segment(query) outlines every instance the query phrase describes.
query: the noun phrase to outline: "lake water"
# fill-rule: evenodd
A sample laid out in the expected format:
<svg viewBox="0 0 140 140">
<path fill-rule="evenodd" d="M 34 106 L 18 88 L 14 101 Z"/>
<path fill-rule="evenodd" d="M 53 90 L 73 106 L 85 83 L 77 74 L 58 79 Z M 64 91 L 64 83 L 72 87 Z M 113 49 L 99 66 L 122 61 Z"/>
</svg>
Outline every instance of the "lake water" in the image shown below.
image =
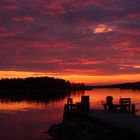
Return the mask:
<svg viewBox="0 0 140 140">
<path fill-rule="evenodd" d="M 63 113 L 63 107 L 66 102 L 66 98 L 62 99 L 48 102 L 22 101 L 18 101 L 0 100 L 0 140 L 45 140 L 49 138 L 48 134 L 44 134 L 44 131 L 48 131 L 46 130 L 54 123 L 58 123 L 62 121 Z M 131 98 L 132 102 L 136 104 L 136 108 L 137 110 L 136 115 L 140 115 L 140 91 L 136 90 L 130 90 L 110 89 L 95 89 L 95 90 L 73 93 L 72 92 L 70 96 L 68 96 L 73 98 L 74 102 L 80 101 L 81 99 L 81 95 L 89 95 L 90 97 L 90 104 L 91 108 L 96 109 L 103 109 L 101 101 L 105 101 L 106 96 L 110 95 L 113 96 L 113 102 L 118 103 L 120 97 L 127 97 Z"/>
</svg>

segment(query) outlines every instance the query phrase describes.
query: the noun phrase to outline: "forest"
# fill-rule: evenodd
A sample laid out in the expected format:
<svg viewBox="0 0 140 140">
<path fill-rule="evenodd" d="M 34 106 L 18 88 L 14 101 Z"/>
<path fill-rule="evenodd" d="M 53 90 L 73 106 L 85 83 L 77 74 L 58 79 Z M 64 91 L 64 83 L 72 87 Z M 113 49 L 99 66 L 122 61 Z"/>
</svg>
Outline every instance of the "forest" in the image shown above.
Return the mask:
<svg viewBox="0 0 140 140">
<path fill-rule="evenodd" d="M 7 78 L 5 79 L 1 79 L 0 82 L 0 89 L 7 90 L 33 90 L 38 89 L 43 90 L 47 89 L 45 90 L 56 90 L 60 89 L 73 90 L 78 90 L 83 89 L 85 88 L 85 84 L 83 83 L 72 83 L 69 81 L 62 79 L 51 77 L 31 77 L 27 78 L 19 78 L 7 79 Z"/>
<path fill-rule="evenodd" d="M 27 100 L 46 101 L 60 99 L 70 95 L 71 91 L 72 92 L 76 93 L 77 90 L 86 90 L 91 88 L 87 86 L 83 83 L 73 83 L 69 81 L 62 79 L 51 77 L 30 77 L 22 79 L 24 78 L 2 79 L 0 81 L 0 98 L 3 99 L 9 99 L 15 101 Z"/>
<path fill-rule="evenodd" d="M 91 86 L 94 88 L 114 88 L 127 89 L 140 89 L 140 82 L 134 82 L 133 83 L 129 83 L 119 84 L 109 85 L 95 86 Z"/>
</svg>

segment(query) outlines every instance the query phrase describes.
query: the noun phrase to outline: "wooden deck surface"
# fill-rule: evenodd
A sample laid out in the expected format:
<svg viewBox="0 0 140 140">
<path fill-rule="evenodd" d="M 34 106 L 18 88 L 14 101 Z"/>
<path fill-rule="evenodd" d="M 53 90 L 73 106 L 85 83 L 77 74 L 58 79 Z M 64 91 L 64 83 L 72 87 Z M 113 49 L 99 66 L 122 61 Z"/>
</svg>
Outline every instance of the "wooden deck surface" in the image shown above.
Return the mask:
<svg viewBox="0 0 140 140">
<path fill-rule="evenodd" d="M 127 113 L 116 112 L 106 111 L 95 110 L 91 110 L 91 111 L 88 115 L 93 118 L 98 120 L 102 122 L 110 125 L 111 126 L 115 127 L 119 129 L 123 129 L 126 130 L 131 131 L 139 135 L 140 135 L 140 116 L 137 116 L 133 114 Z"/>
</svg>

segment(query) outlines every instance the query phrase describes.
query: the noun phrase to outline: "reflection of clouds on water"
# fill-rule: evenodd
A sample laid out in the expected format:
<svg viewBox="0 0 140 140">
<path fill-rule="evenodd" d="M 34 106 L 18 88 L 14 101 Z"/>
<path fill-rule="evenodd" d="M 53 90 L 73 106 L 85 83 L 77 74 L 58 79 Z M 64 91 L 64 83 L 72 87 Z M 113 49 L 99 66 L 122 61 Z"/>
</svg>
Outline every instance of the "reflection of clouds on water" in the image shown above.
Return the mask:
<svg viewBox="0 0 140 140">
<path fill-rule="evenodd" d="M 45 104 L 40 103 L 30 102 L 24 101 L 18 102 L 8 101 L 8 99 L 6 103 L 6 101 L 4 102 L 0 102 L 0 111 L 4 110 L 2 111 L 6 110 L 4 111 L 9 110 L 7 111 L 17 110 L 15 111 L 20 110 L 22 111 L 23 110 L 24 111 L 32 109 L 41 109 L 45 108 Z"/>
</svg>

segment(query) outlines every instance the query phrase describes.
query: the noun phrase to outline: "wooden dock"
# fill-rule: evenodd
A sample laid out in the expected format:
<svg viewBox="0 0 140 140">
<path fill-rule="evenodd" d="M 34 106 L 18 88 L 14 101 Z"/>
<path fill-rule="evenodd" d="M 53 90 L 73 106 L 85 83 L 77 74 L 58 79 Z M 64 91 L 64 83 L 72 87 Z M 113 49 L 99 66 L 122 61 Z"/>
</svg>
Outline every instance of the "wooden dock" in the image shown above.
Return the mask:
<svg viewBox="0 0 140 140">
<path fill-rule="evenodd" d="M 67 104 L 64 105 L 63 122 L 64 121 L 66 121 L 74 117 L 78 117 L 82 115 L 84 113 L 85 113 L 89 112 L 90 108 L 89 96 L 82 96 L 81 98 L 81 102 L 79 102 L 73 103 L 73 99 L 71 98 L 67 98 Z"/>
<path fill-rule="evenodd" d="M 111 96 L 107 96 L 107 99 L 105 103 L 103 103 L 104 109 L 105 110 L 95 110 L 90 109 L 90 107 L 89 96 L 82 96 L 81 101 L 82 102 L 73 103 L 73 99 L 69 98 L 67 100 L 67 104 L 65 104 L 64 109 L 63 121 L 68 121 L 69 119 L 77 117 L 78 118 L 81 116 L 87 116 L 91 119 L 96 120 L 104 124 L 108 125 L 113 128 L 116 128 L 120 130 L 125 131 L 128 133 L 131 132 L 135 134 L 140 138 L 140 116 L 138 116 L 134 115 L 135 111 L 135 104 L 131 104 L 131 99 L 129 98 L 120 98 L 120 103 L 118 104 L 113 104 L 112 99 L 113 101 L 113 97 Z"/>
<path fill-rule="evenodd" d="M 133 114 L 127 113 L 115 112 L 111 111 L 95 110 L 91 110 L 89 114 L 88 112 L 88 116 L 101 122 L 116 128 L 124 130 L 133 132 L 138 135 L 140 136 L 140 116 L 137 116 Z"/>
</svg>

